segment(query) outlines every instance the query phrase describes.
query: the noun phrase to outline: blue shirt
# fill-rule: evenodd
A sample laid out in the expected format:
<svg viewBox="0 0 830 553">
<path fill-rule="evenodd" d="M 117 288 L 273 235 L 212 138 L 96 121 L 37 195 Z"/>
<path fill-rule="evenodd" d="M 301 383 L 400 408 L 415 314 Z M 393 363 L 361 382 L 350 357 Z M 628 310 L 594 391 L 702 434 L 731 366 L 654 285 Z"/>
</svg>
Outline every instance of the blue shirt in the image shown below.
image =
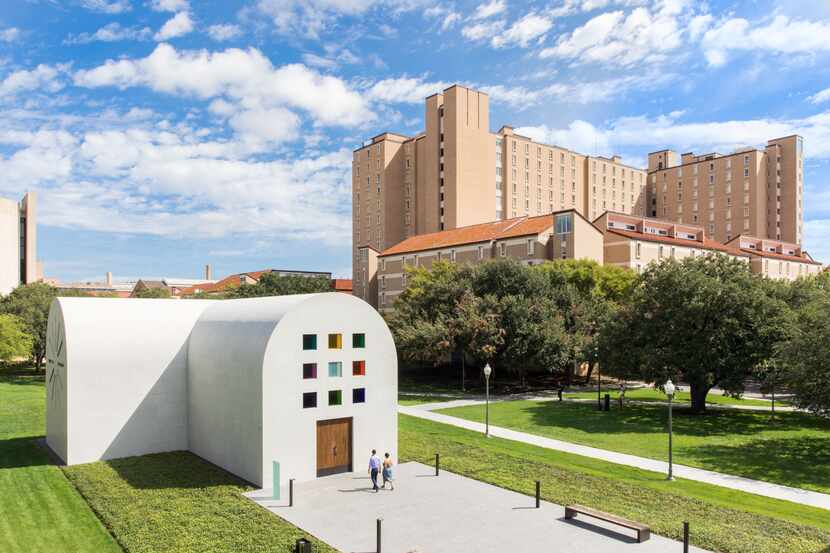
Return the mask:
<svg viewBox="0 0 830 553">
<path fill-rule="evenodd" d="M 372 470 L 378 470 L 381 464 L 381 461 L 379 457 L 375 455 L 374 455 L 370 457 L 369 464 L 369 469 Z"/>
</svg>

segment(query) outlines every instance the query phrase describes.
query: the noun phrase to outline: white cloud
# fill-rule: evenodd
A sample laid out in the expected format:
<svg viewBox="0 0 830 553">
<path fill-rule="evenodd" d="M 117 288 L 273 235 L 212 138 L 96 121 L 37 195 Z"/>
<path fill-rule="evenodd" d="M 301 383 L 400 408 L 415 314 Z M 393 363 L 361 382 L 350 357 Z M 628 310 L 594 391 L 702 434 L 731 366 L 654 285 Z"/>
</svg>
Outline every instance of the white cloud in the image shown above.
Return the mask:
<svg viewBox="0 0 830 553">
<path fill-rule="evenodd" d="M 421 104 L 426 97 L 442 91 L 451 85 L 451 83 L 443 82 L 424 82 L 422 78 L 413 78 L 404 77 L 400 78 L 385 79 L 377 82 L 368 90 L 367 94 L 371 99 L 383 102 L 392 103 L 404 103 Z"/>
<path fill-rule="evenodd" d="M 12 72 L 0 81 L 0 98 L 17 94 L 21 92 L 38 90 L 49 92 L 56 92 L 63 88 L 64 84 L 60 78 L 61 74 L 65 71 L 66 66 L 52 66 L 41 64 L 30 70 L 20 70 Z"/>
<path fill-rule="evenodd" d="M 443 21 L 441 25 L 441 30 L 445 31 L 451 28 L 458 22 L 462 19 L 461 15 L 456 12 L 452 12 L 447 14 Z"/>
<path fill-rule="evenodd" d="M 524 48 L 528 46 L 531 41 L 544 35 L 552 26 L 552 22 L 549 18 L 534 13 L 530 13 L 516 21 L 503 33 L 493 37 L 491 42 L 494 47 L 498 48 L 516 44 Z"/>
<path fill-rule="evenodd" d="M 139 59 L 109 60 L 104 64 L 95 68 L 76 72 L 74 76 L 75 85 L 89 87 L 114 86 L 122 88 L 145 86 L 159 92 L 210 99 L 221 97 L 247 108 L 261 108 L 287 106 L 302 109 L 312 115 L 318 124 L 352 126 L 372 121 L 373 117 L 364 99 L 341 79 L 331 76 L 323 76 L 301 64 L 292 64 L 275 68 L 261 52 L 253 48 L 246 50 L 231 48 L 221 52 L 193 51 L 179 51 L 167 44 L 160 44 L 148 57 Z"/>
<path fill-rule="evenodd" d="M 15 27 L 12 27 L 0 30 L 0 42 L 13 42 L 19 39 L 21 33 L 19 29 Z"/>
<path fill-rule="evenodd" d="M 822 90 L 811 96 L 806 99 L 810 102 L 814 104 L 818 104 L 830 101 L 830 88 L 825 88 L 827 89 Z"/>
<path fill-rule="evenodd" d="M 810 21 L 790 18 L 779 14 L 765 24 L 753 24 L 742 18 L 734 18 L 721 21 L 704 33 L 701 42 L 706 58 L 711 66 L 720 66 L 727 63 L 729 51 L 764 51 L 789 54 L 802 53 L 811 53 L 830 51 L 830 21 Z"/>
<path fill-rule="evenodd" d="M 303 54 L 302 58 L 305 64 L 315 67 L 326 69 L 332 69 L 338 66 L 336 61 L 332 59 L 324 57 L 311 53 Z"/>
<path fill-rule="evenodd" d="M 440 28 L 442 31 L 446 31 L 463 19 L 460 13 L 454 11 L 454 7 L 451 5 L 445 6 L 440 4 L 436 4 L 425 9 L 423 13 L 425 18 L 440 19 L 441 21 Z"/>
<path fill-rule="evenodd" d="M 188 12 L 179 12 L 164 24 L 154 37 L 155 41 L 163 41 L 189 34 L 193 29 L 193 22 Z"/>
<path fill-rule="evenodd" d="M 239 37 L 242 32 L 241 28 L 237 25 L 231 24 L 216 24 L 209 27 L 207 31 L 209 35 L 213 40 L 220 41 L 230 40 Z"/>
<path fill-rule="evenodd" d="M 129 0 L 81 0 L 81 6 L 90 10 L 110 14 L 118 14 L 131 10 L 131 6 Z"/>
<path fill-rule="evenodd" d="M 87 43 L 100 41 L 101 42 L 111 42 L 129 40 L 148 40 L 152 35 L 152 30 L 148 27 L 123 27 L 117 22 L 112 22 L 100 28 L 94 33 L 81 33 L 77 35 L 70 36 L 66 41 L 68 43 Z"/>
<path fill-rule="evenodd" d="M 576 64 L 593 62 L 628 67 L 638 64 L 666 61 L 669 53 L 682 45 L 682 25 L 679 20 L 679 15 L 685 6 L 685 0 L 665 0 L 657 2 L 653 10 L 642 7 L 636 8 L 627 14 L 621 10 L 604 13 L 594 17 L 583 25 L 561 36 L 555 46 L 543 49 L 540 53 L 541 58 L 558 58 L 571 60 Z"/>
<path fill-rule="evenodd" d="M 188 0 L 152 0 L 151 7 L 154 11 L 173 12 L 177 12 L 189 10 L 189 4 Z"/>
<path fill-rule="evenodd" d="M 711 14 L 704 14 L 693 17 L 689 23 L 688 28 L 690 39 L 694 41 L 698 40 L 711 26 L 714 19 Z"/>
<path fill-rule="evenodd" d="M 471 18 L 476 20 L 485 19 L 497 15 L 506 11 L 506 2 L 503 0 L 491 0 L 490 2 L 481 4 L 477 7 Z"/>
<path fill-rule="evenodd" d="M 297 138 L 301 123 L 299 117 L 288 109 L 277 107 L 268 109 L 245 110 L 234 115 L 229 120 L 231 126 L 242 140 L 250 142 L 275 143 L 291 140 Z"/>
<path fill-rule="evenodd" d="M 253 6 L 242 11 L 243 18 L 257 24 L 264 16 L 270 20 L 278 34 L 318 39 L 322 33 L 330 29 L 340 16 L 362 14 L 372 6 L 384 4 L 394 11 L 404 11 L 423 4 L 423 0 L 258 0 Z"/>
<path fill-rule="evenodd" d="M 462 30 L 462 35 L 466 38 L 473 41 L 485 40 L 490 38 L 501 31 L 505 25 L 504 21 L 498 20 L 490 22 L 481 22 L 465 26 Z"/>
</svg>

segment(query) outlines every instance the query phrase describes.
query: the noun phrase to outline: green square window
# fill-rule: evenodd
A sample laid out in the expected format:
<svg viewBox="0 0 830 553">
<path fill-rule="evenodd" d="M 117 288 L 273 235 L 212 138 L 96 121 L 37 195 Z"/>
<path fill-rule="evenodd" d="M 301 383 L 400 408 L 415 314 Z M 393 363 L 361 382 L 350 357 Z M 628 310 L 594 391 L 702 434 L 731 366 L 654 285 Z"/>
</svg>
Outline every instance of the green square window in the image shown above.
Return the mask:
<svg viewBox="0 0 830 553">
<path fill-rule="evenodd" d="M 316 334 L 303 334 L 303 350 L 317 350 L 317 338 Z"/>
<path fill-rule="evenodd" d="M 328 362 L 328 377 L 342 377 L 342 362 Z"/>
<path fill-rule="evenodd" d="M 365 348 L 365 334 L 361 333 L 356 333 L 352 335 L 352 348 Z"/>
<path fill-rule="evenodd" d="M 342 390 L 333 390 L 328 392 L 328 405 L 333 406 L 342 404 Z"/>
</svg>

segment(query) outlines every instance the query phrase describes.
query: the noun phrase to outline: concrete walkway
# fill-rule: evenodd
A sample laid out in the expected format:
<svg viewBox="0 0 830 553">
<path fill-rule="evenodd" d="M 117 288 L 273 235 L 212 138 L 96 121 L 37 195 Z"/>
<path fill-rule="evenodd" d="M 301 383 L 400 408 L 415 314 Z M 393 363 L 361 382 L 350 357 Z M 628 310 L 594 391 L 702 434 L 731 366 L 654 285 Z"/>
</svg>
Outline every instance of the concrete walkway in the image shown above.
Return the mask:
<svg viewBox="0 0 830 553">
<path fill-rule="evenodd" d="M 702 482 L 763 496 L 830 510 L 830 495 L 822 493 L 691 467 L 673 464 L 673 472 L 676 477 Z M 490 425 L 490 434 L 496 437 L 522 442 L 540 447 L 574 454 L 666 474 L 669 465 L 665 462 L 572 443 Z M 485 433 L 485 424 L 433 412 L 434 410 L 481 403 L 470 400 L 458 400 L 439 404 L 427 404 L 409 407 L 399 406 L 399 413 L 478 432 Z"/>
<path fill-rule="evenodd" d="M 681 553 L 682 543 L 655 535 L 643 543 L 636 543 L 634 532 L 590 518 L 580 516 L 573 520 L 564 520 L 564 507 L 543 501 L 539 509 L 534 508 L 534 498 L 442 470 L 437 478 L 432 467 L 410 461 L 395 467 L 396 489 L 373 493 L 366 472 L 347 473 L 295 484 L 293 508 L 287 506 L 287 491 L 283 493 L 282 500 L 272 500 L 272 490 L 258 490 L 244 495 L 344 553 L 373 553 L 379 551 L 376 545 L 376 518 L 382 518 L 382 553 L 538 553 L 542 552 L 573 553 L 606 553 L 632 551 L 638 553 Z M 690 547 L 692 553 L 705 553 L 702 549 Z M 677 520 L 679 532 L 683 521 Z"/>
</svg>

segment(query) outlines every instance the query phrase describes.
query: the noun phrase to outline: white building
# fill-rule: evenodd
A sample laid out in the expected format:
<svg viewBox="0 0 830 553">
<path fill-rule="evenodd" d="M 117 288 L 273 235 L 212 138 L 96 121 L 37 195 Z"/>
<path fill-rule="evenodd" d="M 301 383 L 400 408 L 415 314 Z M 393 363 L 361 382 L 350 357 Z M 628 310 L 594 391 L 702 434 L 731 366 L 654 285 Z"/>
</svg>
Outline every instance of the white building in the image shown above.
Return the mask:
<svg viewBox="0 0 830 553">
<path fill-rule="evenodd" d="M 187 449 L 264 489 L 273 487 L 273 463 L 279 463 L 281 479 L 311 480 L 317 476 L 352 470 L 374 449 L 397 453 L 397 359 L 393 339 L 383 319 L 368 304 L 350 295 L 329 293 L 222 301 L 198 300 L 177 301 L 101 298 L 57 298 L 51 307 L 47 344 L 47 443 L 68 465 L 156 452 Z"/>
<path fill-rule="evenodd" d="M 42 279 L 42 270 L 37 261 L 36 193 L 27 193 L 20 202 L 0 198 L 0 295 L 6 295 L 19 285 L 35 282 Z"/>
</svg>

